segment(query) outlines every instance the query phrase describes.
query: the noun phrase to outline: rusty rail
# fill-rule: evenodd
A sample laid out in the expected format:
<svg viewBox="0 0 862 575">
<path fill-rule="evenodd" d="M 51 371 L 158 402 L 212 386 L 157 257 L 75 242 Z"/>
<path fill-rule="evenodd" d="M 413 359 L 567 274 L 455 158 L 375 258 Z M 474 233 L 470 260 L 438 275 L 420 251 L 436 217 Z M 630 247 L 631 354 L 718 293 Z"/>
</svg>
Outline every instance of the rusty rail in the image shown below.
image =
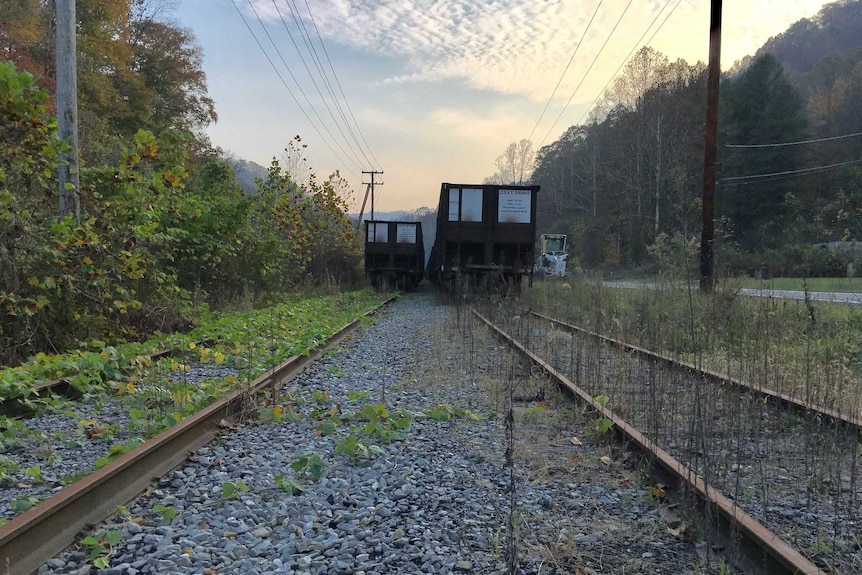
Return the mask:
<svg viewBox="0 0 862 575">
<path fill-rule="evenodd" d="M 690 363 L 618 340 L 613 338 L 590 331 L 531 310 L 530 314 L 554 324 L 585 335 L 605 343 L 636 354 L 642 357 L 685 369 L 689 371 L 706 377 L 716 382 L 729 384 L 744 392 L 751 392 L 776 401 L 785 406 L 806 412 L 812 412 L 826 417 L 835 421 L 862 430 L 862 419 L 839 411 L 808 403 L 792 396 L 763 387 L 752 385 L 740 379 L 724 374 L 702 368 Z"/>
<path fill-rule="evenodd" d="M 52 380 L 43 381 L 33 387 L 28 396 L 24 397 L 15 397 L 7 399 L 0 398 L 0 415 L 12 417 L 29 417 L 33 415 L 33 409 L 23 402 L 31 398 L 47 398 L 57 395 L 69 398 L 78 398 L 82 394 L 70 384 L 68 378 L 64 377 Z M 168 357 L 172 357 L 183 350 L 169 349 L 164 349 L 148 355 L 152 361 Z M 208 337 L 194 343 L 199 346 L 209 347 L 216 342 Z"/>
<path fill-rule="evenodd" d="M 696 494 L 701 503 L 718 511 L 723 521 L 723 539 L 733 539 L 735 533 L 743 536 L 750 545 L 741 546 L 751 556 L 755 555 L 749 550 L 753 547 L 760 551 L 756 558 L 750 559 L 745 566 L 757 573 L 773 575 L 825 575 L 818 567 L 740 508 L 734 502 L 711 487 L 693 471 L 662 449 L 647 437 L 609 409 L 599 403 L 586 392 L 510 335 L 498 327 L 474 309 L 473 313 L 503 339 L 557 380 L 560 387 L 574 395 L 578 400 L 588 405 L 602 416 L 612 421 L 615 429 L 640 450 L 645 457 L 654 462 L 673 478 Z"/>
<path fill-rule="evenodd" d="M 122 456 L 0 527 L 0 562 L 6 575 L 28 575 L 34 572 L 48 559 L 55 556 L 74 543 L 82 531 L 88 530 L 116 512 L 118 506 L 126 504 L 148 488 L 151 483 L 180 465 L 197 449 L 215 437 L 223 427 L 223 422 L 231 422 L 241 411 L 245 398 L 267 388 L 278 389 L 321 356 L 323 350 L 336 344 L 361 324 L 358 319 L 340 329 L 307 355 L 295 355 L 253 381 L 248 386 L 233 392 Z M 365 315 L 371 315 L 394 300 L 390 299 Z"/>
</svg>

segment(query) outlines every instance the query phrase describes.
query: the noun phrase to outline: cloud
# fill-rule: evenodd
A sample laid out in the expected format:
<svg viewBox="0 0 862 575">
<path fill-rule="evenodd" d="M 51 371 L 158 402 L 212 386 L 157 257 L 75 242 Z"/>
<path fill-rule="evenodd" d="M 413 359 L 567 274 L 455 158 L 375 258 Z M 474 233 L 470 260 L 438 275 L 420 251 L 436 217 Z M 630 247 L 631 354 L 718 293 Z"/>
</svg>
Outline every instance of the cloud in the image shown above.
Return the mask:
<svg viewBox="0 0 862 575">
<path fill-rule="evenodd" d="M 309 0 L 305 3 L 277 0 L 280 13 L 297 34 L 293 16 L 299 17 L 313 35 L 315 25 L 326 42 L 335 42 L 367 54 L 393 58 L 403 63 L 403 70 L 379 81 L 386 85 L 442 81 L 446 79 L 465 79 L 472 88 L 491 90 L 506 94 L 523 94 L 541 102 L 548 98 L 578 43 L 582 44 L 555 97 L 563 102 L 573 93 L 594 60 L 595 64 L 578 93 L 584 98 L 596 96 L 662 8 L 672 9 L 678 0 L 635 1 L 627 8 L 628 0 L 602 0 L 591 28 L 586 27 L 600 0 Z M 726 63 L 753 51 L 765 41 L 763 23 L 772 22 L 776 34 L 800 17 L 814 14 L 824 2 L 812 0 L 726 0 L 725 17 L 735 25 L 726 29 L 723 43 Z M 701 0 L 683 0 L 654 42 L 672 58 L 683 57 L 693 62 L 707 59 L 708 3 Z M 252 0 L 262 17 L 280 24 L 280 17 L 272 0 Z M 599 51 L 616 25 L 616 30 L 600 56 Z"/>
<path fill-rule="evenodd" d="M 581 37 L 599 0 L 589 2 L 502 0 L 436 0 L 411 2 L 403 0 L 358 1 L 338 0 L 308 0 L 314 24 L 302 3 L 296 3 L 307 26 L 316 25 L 326 42 L 336 42 L 368 54 L 396 58 L 403 63 L 402 72 L 381 80 L 386 84 L 432 82 L 448 79 L 465 79 L 471 87 L 511 94 L 526 94 L 538 99 L 546 99 L 578 42 L 586 41 L 579 53 L 581 71 L 594 56 L 604 38 L 598 31 L 599 24 L 616 21 L 622 11 L 623 0 L 605 0 L 594 27 L 585 39 Z M 279 17 L 271 0 L 255 0 L 257 11 L 264 17 L 278 23 Z M 571 89 L 580 78 L 571 73 L 564 85 Z M 291 14 L 285 0 L 279 0 L 281 14 Z"/>
</svg>

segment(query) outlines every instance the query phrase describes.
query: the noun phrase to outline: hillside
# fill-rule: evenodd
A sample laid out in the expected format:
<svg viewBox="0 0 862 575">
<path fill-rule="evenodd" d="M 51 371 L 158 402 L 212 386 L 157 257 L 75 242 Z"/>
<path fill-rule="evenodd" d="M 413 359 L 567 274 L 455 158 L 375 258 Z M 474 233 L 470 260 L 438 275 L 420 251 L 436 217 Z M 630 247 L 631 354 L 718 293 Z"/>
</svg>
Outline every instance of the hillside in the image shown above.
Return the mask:
<svg viewBox="0 0 862 575">
<path fill-rule="evenodd" d="M 839 54 L 862 47 L 862 2 L 855 0 L 842 0 L 825 5 L 816 16 L 799 20 L 783 33 L 769 39 L 754 55 L 754 59 L 768 53 L 776 57 L 783 66 L 786 72 L 792 76 L 799 76 L 808 72 L 820 61 L 833 54 Z"/>
</svg>

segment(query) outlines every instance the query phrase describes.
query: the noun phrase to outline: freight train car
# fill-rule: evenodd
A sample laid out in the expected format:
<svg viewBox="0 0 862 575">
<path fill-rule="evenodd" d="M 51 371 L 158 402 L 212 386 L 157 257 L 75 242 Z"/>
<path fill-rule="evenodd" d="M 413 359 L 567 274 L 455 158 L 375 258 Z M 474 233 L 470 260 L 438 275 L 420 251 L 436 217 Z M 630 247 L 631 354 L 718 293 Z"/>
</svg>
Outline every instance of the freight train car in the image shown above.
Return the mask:
<svg viewBox="0 0 862 575">
<path fill-rule="evenodd" d="M 387 287 L 409 291 L 414 291 L 424 276 L 425 256 L 421 222 L 405 222 L 365 220 L 366 227 L 365 244 L 365 268 L 366 274 L 374 287 Z"/>
<path fill-rule="evenodd" d="M 443 288 L 468 291 L 484 285 L 518 289 L 525 275 L 531 279 L 535 256 L 534 243 L 536 228 L 536 205 L 539 186 L 507 185 L 483 185 L 442 183 L 437 219 L 436 240 L 430 255 L 427 277 Z"/>
</svg>

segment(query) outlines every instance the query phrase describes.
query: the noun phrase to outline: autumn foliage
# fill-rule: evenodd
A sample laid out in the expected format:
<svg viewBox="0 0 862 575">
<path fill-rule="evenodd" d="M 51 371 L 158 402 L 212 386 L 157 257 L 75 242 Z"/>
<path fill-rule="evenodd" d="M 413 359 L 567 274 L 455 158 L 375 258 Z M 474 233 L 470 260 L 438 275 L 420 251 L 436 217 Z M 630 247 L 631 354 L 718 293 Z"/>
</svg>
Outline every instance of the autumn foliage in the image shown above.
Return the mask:
<svg viewBox="0 0 862 575">
<path fill-rule="evenodd" d="M 170 331 L 187 326 L 197 303 L 218 307 L 269 301 L 279 293 L 303 286 L 342 286 L 357 279 L 361 254 L 341 196 L 343 182 L 336 174 L 320 184 L 314 176 L 300 186 L 274 161 L 266 180 L 260 180 L 257 195 L 244 195 L 228 165 L 202 157 L 189 158 L 196 145 L 191 133 L 168 127 L 157 135 L 140 129 L 115 154 L 115 163 L 86 168 L 81 172 L 81 219 L 57 216 L 57 157 L 64 144 L 57 138 L 56 123 L 46 107 L 50 94 L 37 87 L 32 76 L 7 63 L 0 65 L 0 204 L 0 364 L 14 364 L 37 352 L 62 350 L 96 340 L 140 339 L 157 330 Z"/>
</svg>

